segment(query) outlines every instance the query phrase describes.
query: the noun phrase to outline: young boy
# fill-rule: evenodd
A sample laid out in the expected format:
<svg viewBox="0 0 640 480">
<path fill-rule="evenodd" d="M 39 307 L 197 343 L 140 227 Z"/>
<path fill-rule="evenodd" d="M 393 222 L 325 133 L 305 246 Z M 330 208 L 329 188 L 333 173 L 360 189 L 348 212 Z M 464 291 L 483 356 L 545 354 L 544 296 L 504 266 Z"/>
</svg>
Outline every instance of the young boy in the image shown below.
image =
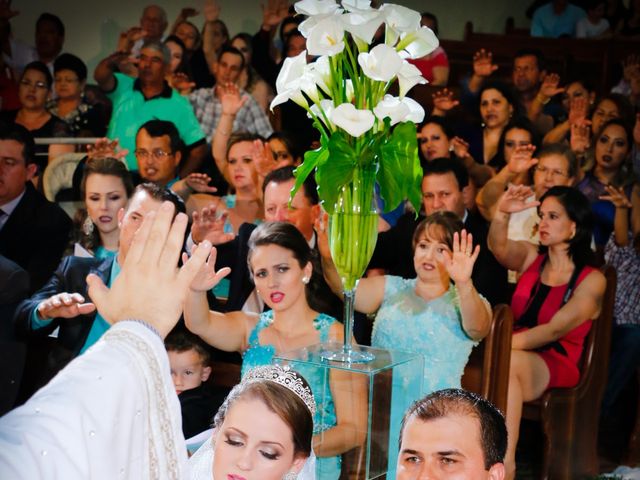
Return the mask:
<svg viewBox="0 0 640 480">
<path fill-rule="evenodd" d="M 177 330 L 168 335 L 164 342 L 168 354 L 173 382 L 181 404 L 183 433 L 186 439 L 210 428 L 212 419 L 225 397 L 224 392 L 213 391 L 206 382 L 211 375 L 210 355 L 205 345 L 199 337 L 185 330 Z"/>
</svg>

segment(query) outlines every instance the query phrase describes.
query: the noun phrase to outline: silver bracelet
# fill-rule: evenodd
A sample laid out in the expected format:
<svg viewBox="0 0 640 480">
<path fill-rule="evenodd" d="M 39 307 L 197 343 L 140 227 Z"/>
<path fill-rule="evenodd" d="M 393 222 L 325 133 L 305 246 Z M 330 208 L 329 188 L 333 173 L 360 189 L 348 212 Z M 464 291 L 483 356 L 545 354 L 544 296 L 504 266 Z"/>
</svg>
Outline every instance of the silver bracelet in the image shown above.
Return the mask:
<svg viewBox="0 0 640 480">
<path fill-rule="evenodd" d="M 159 337 L 161 341 L 165 342 L 164 341 L 164 340 L 160 333 L 154 326 L 149 323 L 139 319 L 130 318 L 122 320 L 123 321 L 135 322 L 144 326 Z"/>
</svg>

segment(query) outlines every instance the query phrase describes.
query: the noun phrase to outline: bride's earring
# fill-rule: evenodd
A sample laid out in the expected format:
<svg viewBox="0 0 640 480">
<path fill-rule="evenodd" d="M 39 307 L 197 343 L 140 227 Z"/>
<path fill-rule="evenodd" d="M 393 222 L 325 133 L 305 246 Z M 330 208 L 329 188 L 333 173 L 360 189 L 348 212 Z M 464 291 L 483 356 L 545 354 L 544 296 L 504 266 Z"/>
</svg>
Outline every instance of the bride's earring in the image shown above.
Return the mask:
<svg viewBox="0 0 640 480">
<path fill-rule="evenodd" d="M 298 475 L 298 474 L 292 471 L 284 475 L 283 480 L 296 480 Z"/>
</svg>

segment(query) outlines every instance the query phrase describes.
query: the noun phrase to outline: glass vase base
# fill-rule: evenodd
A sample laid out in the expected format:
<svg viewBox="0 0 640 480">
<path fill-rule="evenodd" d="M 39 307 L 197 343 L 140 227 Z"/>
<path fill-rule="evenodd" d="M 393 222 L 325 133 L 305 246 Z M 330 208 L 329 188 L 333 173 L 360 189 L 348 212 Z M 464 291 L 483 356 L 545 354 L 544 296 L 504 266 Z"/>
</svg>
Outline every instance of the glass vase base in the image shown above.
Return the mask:
<svg viewBox="0 0 640 480">
<path fill-rule="evenodd" d="M 320 357 L 324 360 L 351 364 L 368 363 L 375 359 L 375 355 L 369 351 L 365 351 L 357 348 L 345 348 L 343 345 L 339 346 L 333 347 L 329 346 L 320 352 Z"/>
</svg>

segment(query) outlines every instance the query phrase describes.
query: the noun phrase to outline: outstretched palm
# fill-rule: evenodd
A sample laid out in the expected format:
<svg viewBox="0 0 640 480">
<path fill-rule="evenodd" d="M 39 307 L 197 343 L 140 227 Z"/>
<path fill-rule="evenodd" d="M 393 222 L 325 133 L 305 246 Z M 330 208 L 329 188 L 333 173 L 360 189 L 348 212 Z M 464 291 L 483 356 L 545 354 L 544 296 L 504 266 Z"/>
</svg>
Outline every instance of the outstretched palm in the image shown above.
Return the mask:
<svg viewBox="0 0 640 480">
<path fill-rule="evenodd" d="M 443 265 L 450 277 L 456 284 L 468 282 L 471 278 L 473 267 L 478 257 L 480 250 L 480 245 L 473 246 L 473 239 L 472 234 L 468 233 L 463 229 L 460 233 L 456 232 L 453 239 L 452 252 L 444 252 L 444 256 Z"/>
<path fill-rule="evenodd" d="M 539 205 L 540 202 L 534 200 L 534 201 L 529 200 L 534 193 L 530 186 L 523 185 L 511 185 L 505 193 L 503 194 L 498 202 L 497 210 L 506 213 L 514 213 L 528 209 Z"/>
<path fill-rule="evenodd" d="M 508 162 L 508 169 L 515 174 L 518 174 L 526 172 L 532 167 L 538 163 L 538 159 L 532 158 L 534 152 L 536 148 L 533 144 L 526 145 L 520 145 L 516 147 Z"/>
<path fill-rule="evenodd" d="M 202 266 L 192 281 L 190 286 L 191 290 L 201 292 L 206 292 L 214 287 L 225 277 L 232 271 L 229 267 L 225 267 L 215 272 L 215 265 L 217 252 L 214 246 L 206 261 Z M 184 252 L 182 258 L 184 264 L 188 259 L 188 255 Z M 196 245 L 192 253 L 196 252 L 198 247 Z"/>
</svg>

